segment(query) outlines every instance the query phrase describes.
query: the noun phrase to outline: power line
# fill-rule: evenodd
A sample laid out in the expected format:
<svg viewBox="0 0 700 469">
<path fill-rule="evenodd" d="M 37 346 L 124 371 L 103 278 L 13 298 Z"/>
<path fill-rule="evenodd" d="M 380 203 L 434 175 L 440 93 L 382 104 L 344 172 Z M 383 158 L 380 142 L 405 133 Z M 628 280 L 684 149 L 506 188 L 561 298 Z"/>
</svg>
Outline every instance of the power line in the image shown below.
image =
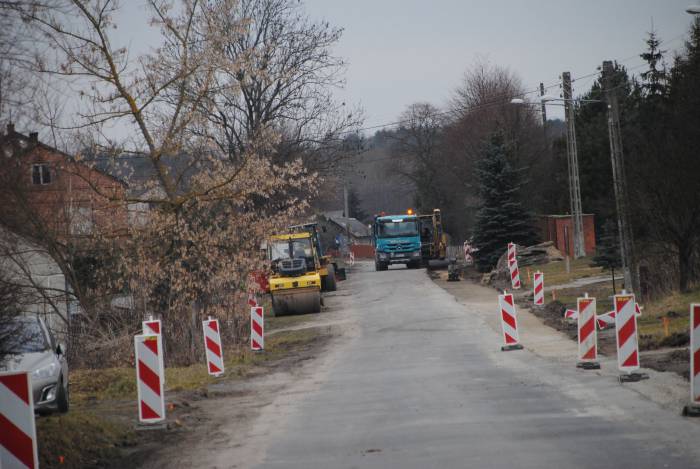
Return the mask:
<svg viewBox="0 0 700 469">
<path fill-rule="evenodd" d="M 539 93 L 541 88 L 538 88 L 520 93 L 500 93 L 500 99 L 480 104 L 469 108 L 455 109 L 451 109 L 430 114 L 430 117 L 436 117 L 459 113 L 467 114 L 494 105 L 507 104 L 503 99 L 522 98 L 531 94 Z M 395 121 L 364 127 L 349 131 L 341 132 L 340 135 L 350 134 L 396 126 L 412 121 L 409 119 L 403 119 Z M 601 72 L 598 66 L 594 72 L 571 78 L 572 83 L 580 80 L 600 75 Z M 685 37 L 685 32 L 668 40 L 661 41 L 660 45 L 669 44 Z M 623 64 L 633 59 L 640 57 L 640 54 L 635 54 L 616 61 L 618 64 Z M 544 86 L 544 90 L 560 87 L 561 82 L 558 80 Z M 646 65 L 645 63 L 626 69 L 630 71 L 638 69 Z"/>
</svg>

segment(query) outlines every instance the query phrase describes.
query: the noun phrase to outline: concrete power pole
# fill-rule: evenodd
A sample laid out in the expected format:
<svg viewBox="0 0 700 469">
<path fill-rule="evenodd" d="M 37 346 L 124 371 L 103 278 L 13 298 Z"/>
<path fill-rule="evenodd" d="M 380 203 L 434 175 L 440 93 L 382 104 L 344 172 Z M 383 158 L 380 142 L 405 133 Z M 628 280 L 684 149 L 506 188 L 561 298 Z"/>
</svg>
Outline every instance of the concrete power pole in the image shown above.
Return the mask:
<svg viewBox="0 0 700 469">
<path fill-rule="evenodd" d="M 574 258 L 580 258 L 585 256 L 585 244 L 583 230 L 583 224 L 579 174 L 576 137 L 575 128 L 575 111 L 572 99 L 572 94 L 571 77 L 570 72 L 563 72 L 562 74 L 565 111 L 565 116 L 567 131 L 566 135 L 567 139 L 567 149 L 571 213 L 573 225 L 573 234 Z"/>
<path fill-rule="evenodd" d="M 546 132 L 547 121 L 546 108 L 546 103 L 542 100 L 541 106 L 541 110 L 543 122 L 543 126 L 545 127 L 545 134 Z M 540 91 L 540 96 L 544 96 L 545 94 L 544 84 L 540 83 L 539 87 Z"/>
<path fill-rule="evenodd" d="M 602 69 L 603 84 L 608 105 L 608 123 L 614 191 L 615 196 L 623 275 L 626 290 L 638 291 L 637 277 L 635 273 L 634 250 L 629 213 L 625 170 L 619 118 L 619 105 L 615 88 L 612 80 L 614 72 L 613 61 L 604 61 Z"/>
</svg>

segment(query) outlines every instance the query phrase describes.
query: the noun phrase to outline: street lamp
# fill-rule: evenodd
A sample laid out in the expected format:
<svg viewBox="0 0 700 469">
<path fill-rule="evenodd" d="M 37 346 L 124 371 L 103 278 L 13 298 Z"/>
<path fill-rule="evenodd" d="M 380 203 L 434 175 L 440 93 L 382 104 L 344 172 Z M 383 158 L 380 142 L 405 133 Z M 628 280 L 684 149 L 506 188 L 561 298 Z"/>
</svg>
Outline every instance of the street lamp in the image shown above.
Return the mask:
<svg viewBox="0 0 700 469">
<path fill-rule="evenodd" d="M 698 15 L 700 15 L 700 5 L 689 5 L 686 9 L 685 11 L 689 14 Z"/>
</svg>

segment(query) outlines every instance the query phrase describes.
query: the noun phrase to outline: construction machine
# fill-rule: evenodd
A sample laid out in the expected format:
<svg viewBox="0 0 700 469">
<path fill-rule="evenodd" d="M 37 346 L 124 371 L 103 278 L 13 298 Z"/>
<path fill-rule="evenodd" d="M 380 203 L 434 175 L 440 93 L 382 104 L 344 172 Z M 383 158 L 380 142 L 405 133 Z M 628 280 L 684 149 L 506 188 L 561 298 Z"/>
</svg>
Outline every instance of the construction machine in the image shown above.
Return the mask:
<svg viewBox="0 0 700 469">
<path fill-rule="evenodd" d="M 418 215 L 420 227 L 421 255 L 424 265 L 428 266 L 429 260 L 444 260 L 446 256 L 447 244 L 447 235 L 443 232 L 440 209 L 433 209 L 432 214 Z"/>
<path fill-rule="evenodd" d="M 271 236 L 267 244 L 269 258 L 272 272 L 268 280 L 273 308 L 275 315 L 312 313 L 320 312 L 321 304 L 321 289 L 320 260 L 314 247 L 311 235 L 307 232 L 290 233 Z"/>
<path fill-rule="evenodd" d="M 322 291 L 335 291 L 337 288 L 337 281 L 346 280 L 345 268 L 340 266 L 339 263 L 330 256 L 325 254 L 320 237 L 318 223 L 307 223 L 305 224 L 291 226 L 288 228 L 290 232 L 300 233 L 309 232 L 312 241 L 312 245 L 320 262 L 320 266 L 319 273 L 321 277 L 321 287 Z"/>
<path fill-rule="evenodd" d="M 328 256 L 324 256 L 316 223 L 288 227 L 288 233 L 272 236 L 268 243 L 268 258 L 271 263 L 272 273 L 268 281 L 274 311 L 276 315 L 310 313 L 320 311 L 321 300 L 320 291 L 336 291 L 337 281 L 345 278 L 345 272 Z"/>
</svg>

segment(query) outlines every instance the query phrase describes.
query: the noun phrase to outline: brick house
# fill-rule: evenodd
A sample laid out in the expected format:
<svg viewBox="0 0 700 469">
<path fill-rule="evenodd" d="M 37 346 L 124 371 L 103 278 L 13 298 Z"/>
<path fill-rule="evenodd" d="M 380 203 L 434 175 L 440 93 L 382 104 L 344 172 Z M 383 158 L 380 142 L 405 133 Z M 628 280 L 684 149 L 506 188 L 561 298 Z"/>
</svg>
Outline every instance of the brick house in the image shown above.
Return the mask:
<svg viewBox="0 0 700 469">
<path fill-rule="evenodd" d="M 37 132 L 26 135 L 16 132 L 13 125 L 9 123 L 6 134 L 0 136 L 0 181 L 3 186 L 0 190 L 5 192 L 0 203 L 0 211 L 6 220 L 14 219 L 21 223 L 31 222 L 28 214 L 40 220 L 48 230 L 61 236 L 73 238 L 92 234 L 98 227 L 103 234 L 119 236 L 128 226 L 128 216 L 123 197 L 127 188 L 124 182 L 84 163 L 70 155 L 39 141 Z"/>
</svg>

